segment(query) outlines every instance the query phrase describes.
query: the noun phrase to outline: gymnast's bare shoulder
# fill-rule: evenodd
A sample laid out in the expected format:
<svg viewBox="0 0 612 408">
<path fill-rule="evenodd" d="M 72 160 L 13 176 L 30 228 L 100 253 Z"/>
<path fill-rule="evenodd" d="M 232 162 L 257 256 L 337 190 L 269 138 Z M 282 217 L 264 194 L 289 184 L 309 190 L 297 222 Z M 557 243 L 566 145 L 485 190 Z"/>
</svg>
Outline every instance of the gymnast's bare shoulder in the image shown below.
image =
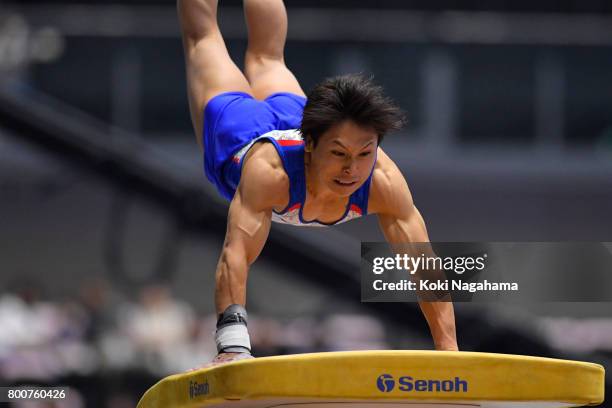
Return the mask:
<svg viewBox="0 0 612 408">
<path fill-rule="evenodd" d="M 377 159 L 373 173 L 370 189 L 368 208 L 368 213 L 375 214 L 395 212 L 403 207 L 412 206 L 412 197 L 410 191 L 403 175 L 392 159 L 379 147 L 377 153 Z"/>
<path fill-rule="evenodd" d="M 278 211 L 284 210 L 289 201 L 289 192 L 290 180 L 285 170 L 281 159 L 273 144 L 268 142 L 257 142 L 249 151 L 245 157 L 238 191 L 243 193 L 247 191 L 251 193 L 247 196 L 256 198 L 260 205 Z"/>
</svg>

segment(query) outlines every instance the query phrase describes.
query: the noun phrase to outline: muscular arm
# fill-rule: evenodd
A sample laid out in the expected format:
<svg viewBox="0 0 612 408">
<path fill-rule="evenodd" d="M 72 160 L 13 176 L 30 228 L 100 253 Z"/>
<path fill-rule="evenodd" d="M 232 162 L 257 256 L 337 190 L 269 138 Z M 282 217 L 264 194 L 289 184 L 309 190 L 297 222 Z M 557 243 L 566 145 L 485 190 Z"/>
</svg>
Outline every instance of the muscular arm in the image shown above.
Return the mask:
<svg viewBox="0 0 612 408">
<path fill-rule="evenodd" d="M 239 187 L 230 205 L 225 239 L 216 272 L 216 279 L 215 302 L 217 313 L 221 313 L 230 304 L 246 305 L 246 286 L 248 270 L 251 265 L 259 255 L 267 239 L 271 223 L 271 212 L 274 205 L 272 199 L 282 194 L 282 189 L 286 187 L 282 175 L 261 157 L 253 156 L 245 163 Z"/>
<path fill-rule="evenodd" d="M 215 305 L 217 313 L 220 317 L 215 335 L 215 339 L 219 353 L 206 367 L 252 357 L 250 350 L 250 342 L 246 325 L 233 324 L 231 316 L 236 314 L 246 316 L 246 289 L 249 268 L 260 254 L 267 239 L 270 230 L 272 209 L 285 203 L 279 201 L 288 198 L 288 179 L 274 147 L 267 143 L 260 143 L 253 146 L 245 158 L 240 183 L 230 205 L 225 239 L 216 270 Z"/>
<path fill-rule="evenodd" d="M 378 214 L 379 224 L 384 235 L 389 244 L 393 247 L 408 243 L 430 242 L 423 218 L 414 204 L 409 188 L 403 176 L 397 166 L 379 149 L 379 162 L 374 172 L 371 196 L 373 211 Z M 428 323 L 437 350 L 457 350 L 454 310 L 452 302 L 434 302 L 420 301 L 419 305 Z"/>
<path fill-rule="evenodd" d="M 261 208 L 250 199 L 251 195 L 246 188 L 237 192 L 230 205 L 225 239 L 216 270 L 215 302 L 217 313 L 221 313 L 231 304 L 246 305 L 246 286 L 248 270 L 260 253 L 267 239 L 270 226 L 270 213 L 265 208 Z"/>
</svg>

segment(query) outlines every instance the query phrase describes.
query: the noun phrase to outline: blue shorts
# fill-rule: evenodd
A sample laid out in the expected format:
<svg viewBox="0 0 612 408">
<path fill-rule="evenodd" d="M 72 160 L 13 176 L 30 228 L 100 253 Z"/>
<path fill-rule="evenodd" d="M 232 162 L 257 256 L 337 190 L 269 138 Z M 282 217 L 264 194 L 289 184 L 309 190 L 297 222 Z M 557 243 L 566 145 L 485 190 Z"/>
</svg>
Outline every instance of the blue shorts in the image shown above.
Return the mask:
<svg viewBox="0 0 612 408">
<path fill-rule="evenodd" d="M 251 96 L 242 92 L 228 92 L 217 95 L 208 102 L 204 110 L 204 132 L 203 136 L 204 158 L 204 167 L 206 176 L 216 187 L 222 196 L 229 200 L 233 198 L 235 190 L 226 180 L 224 173 L 224 168 L 235 152 L 239 150 L 253 139 L 259 136 L 274 130 L 298 129 L 301 125 L 303 110 L 306 103 L 305 97 L 290 93 L 276 93 L 271 95 L 263 101 L 256 100 Z"/>
</svg>

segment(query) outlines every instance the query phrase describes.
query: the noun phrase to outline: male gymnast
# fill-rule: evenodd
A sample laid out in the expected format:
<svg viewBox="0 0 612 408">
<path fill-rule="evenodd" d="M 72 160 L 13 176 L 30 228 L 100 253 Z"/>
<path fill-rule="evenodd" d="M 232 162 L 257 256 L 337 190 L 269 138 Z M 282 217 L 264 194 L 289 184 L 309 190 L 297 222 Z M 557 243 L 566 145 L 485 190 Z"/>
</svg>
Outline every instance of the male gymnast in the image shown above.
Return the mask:
<svg viewBox="0 0 612 408">
<path fill-rule="evenodd" d="M 382 233 L 390 244 L 429 241 L 424 221 L 414 204 L 406 181 L 398 168 L 379 146 L 385 134 L 400 127 L 402 122 L 401 112 L 383 93 L 382 89 L 361 76 L 349 75 L 327 79 L 313 89 L 307 96 L 283 60 L 287 29 L 287 14 L 282 0 L 243 0 L 248 36 L 244 73 L 231 61 L 217 22 L 217 0 L 177 0 L 185 55 L 190 110 L 197 141 L 203 151 L 206 176 L 230 203 L 225 240 L 216 271 L 215 305 L 219 317 L 215 337 L 218 353 L 212 364 L 252 357 L 247 325 L 246 300 L 246 285 L 249 266 L 257 259 L 266 241 L 272 221 L 301 226 L 325 226 L 337 224 L 368 214 L 377 214 Z M 436 350 L 457 350 L 453 303 L 420 301 L 420 306 L 428 323 Z"/>
</svg>

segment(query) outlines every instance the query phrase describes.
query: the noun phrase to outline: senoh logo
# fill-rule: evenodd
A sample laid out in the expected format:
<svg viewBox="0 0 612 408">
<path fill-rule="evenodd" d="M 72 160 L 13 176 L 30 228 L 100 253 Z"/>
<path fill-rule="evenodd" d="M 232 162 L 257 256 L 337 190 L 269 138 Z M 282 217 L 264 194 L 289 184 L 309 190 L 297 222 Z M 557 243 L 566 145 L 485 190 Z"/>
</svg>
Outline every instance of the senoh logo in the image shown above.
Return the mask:
<svg viewBox="0 0 612 408">
<path fill-rule="evenodd" d="M 203 383 L 199 383 L 196 381 L 190 381 L 189 386 L 189 398 L 191 399 L 204 395 L 208 395 L 210 390 L 209 385 L 207 380 Z"/>
<path fill-rule="evenodd" d="M 391 375 L 387 374 L 383 374 L 378 377 L 377 381 L 377 385 L 378 389 L 382 392 L 390 392 L 394 389 L 395 385 L 395 381 Z"/>
<path fill-rule="evenodd" d="M 410 376 L 402 376 L 397 379 L 397 390 L 405 392 L 468 392 L 468 382 L 456 376 L 454 379 L 415 379 Z M 396 385 L 396 381 L 392 375 L 388 374 L 382 374 L 377 379 L 377 387 L 379 391 L 387 393 L 393 391 Z"/>
</svg>

